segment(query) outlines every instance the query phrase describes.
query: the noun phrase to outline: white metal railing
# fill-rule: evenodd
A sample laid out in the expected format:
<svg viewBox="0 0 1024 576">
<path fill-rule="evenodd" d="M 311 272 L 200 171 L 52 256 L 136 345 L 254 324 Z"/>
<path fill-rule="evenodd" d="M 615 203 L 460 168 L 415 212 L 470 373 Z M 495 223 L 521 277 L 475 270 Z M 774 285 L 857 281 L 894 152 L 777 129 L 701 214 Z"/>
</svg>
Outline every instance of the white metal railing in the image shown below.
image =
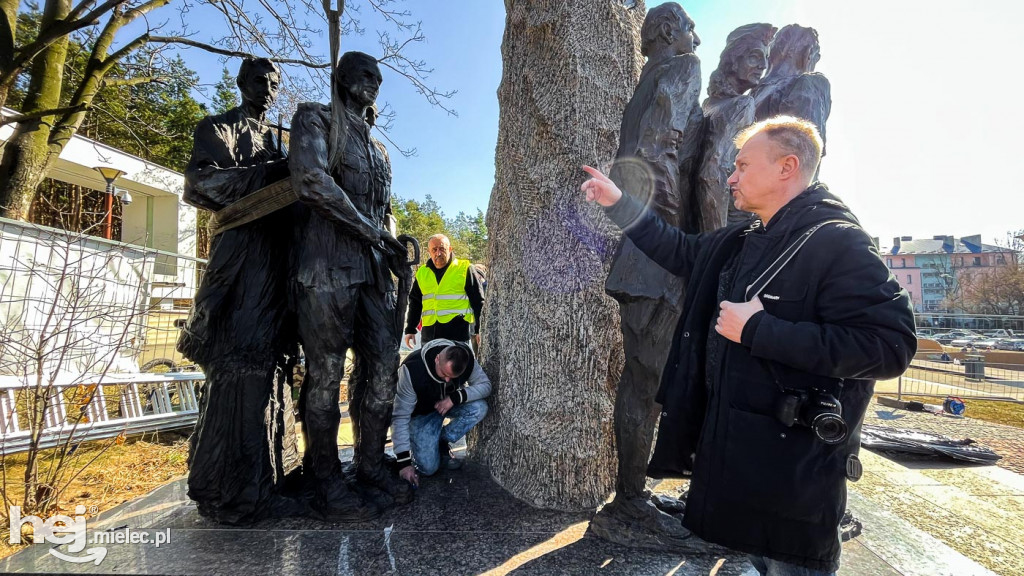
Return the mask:
<svg viewBox="0 0 1024 576">
<path fill-rule="evenodd" d="M 202 372 L 158 374 L 122 374 L 90 375 L 59 379 L 51 385 L 36 386 L 34 377 L 0 376 L 0 453 L 9 454 L 28 450 L 32 440 L 32 430 L 25 428 L 25 408 L 19 408 L 19 394 L 24 398 L 41 391 L 46 395 L 43 422 L 39 443 L 39 449 L 52 448 L 70 440 L 75 443 L 156 431 L 192 427 L 199 416 L 196 386 L 206 379 Z M 69 418 L 65 390 L 83 387 L 88 391 L 88 401 L 77 407 L 82 412 Z M 108 399 L 105 387 L 117 389 L 117 399 Z M 118 402 L 116 410 L 108 408 L 108 401 Z"/>
</svg>

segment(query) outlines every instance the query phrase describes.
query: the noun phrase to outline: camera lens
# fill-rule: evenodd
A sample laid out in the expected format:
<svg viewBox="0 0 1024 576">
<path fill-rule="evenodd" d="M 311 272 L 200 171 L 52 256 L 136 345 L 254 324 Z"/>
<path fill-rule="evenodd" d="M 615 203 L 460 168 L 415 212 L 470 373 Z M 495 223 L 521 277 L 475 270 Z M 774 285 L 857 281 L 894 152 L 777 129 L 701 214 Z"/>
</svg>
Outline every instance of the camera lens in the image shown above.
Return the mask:
<svg viewBox="0 0 1024 576">
<path fill-rule="evenodd" d="M 818 415 L 813 421 L 811 426 L 818 438 L 828 444 L 838 444 L 842 442 L 847 438 L 848 432 L 848 428 L 846 423 L 840 415 L 832 413 L 824 413 Z"/>
</svg>

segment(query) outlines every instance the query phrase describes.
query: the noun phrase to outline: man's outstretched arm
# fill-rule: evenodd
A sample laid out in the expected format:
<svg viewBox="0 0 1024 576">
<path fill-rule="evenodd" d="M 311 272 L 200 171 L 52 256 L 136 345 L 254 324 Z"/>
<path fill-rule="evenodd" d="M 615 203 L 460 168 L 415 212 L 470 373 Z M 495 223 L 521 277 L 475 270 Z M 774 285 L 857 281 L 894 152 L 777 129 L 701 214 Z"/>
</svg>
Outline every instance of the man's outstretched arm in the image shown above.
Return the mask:
<svg viewBox="0 0 1024 576">
<path fill-rule="evenodd" d="M 681 276 L 688 274 L 694 263 L 701 244 L 702 235 L 688 235 L 681 230 L 670 225 L 657 215 L 635 199 L 619 190 L 613 181 L 598 170 L 589 166 L 583 166 L 584 170 L 593 177 L 581 184 L 581 189 L 586 195 L 587 200 L 595 202 L 604 207 L 606 214 L 615 224 L 619 226 L 641 251 L 659 265 L 674 275 Z"/>
</svg>

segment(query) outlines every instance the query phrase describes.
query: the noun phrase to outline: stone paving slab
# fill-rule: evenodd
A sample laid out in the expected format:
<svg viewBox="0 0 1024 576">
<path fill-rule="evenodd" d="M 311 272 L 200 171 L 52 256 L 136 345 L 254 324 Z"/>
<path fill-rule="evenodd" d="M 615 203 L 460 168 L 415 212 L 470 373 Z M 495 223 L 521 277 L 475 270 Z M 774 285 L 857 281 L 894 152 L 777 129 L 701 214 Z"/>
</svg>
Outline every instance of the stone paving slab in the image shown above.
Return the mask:
<svg viewBox="0 0 1024 576">
<path fill-rule="evenodd" d="M 865 524 L 863 541 L 870 548 L 893 560 L 893 565 L 905 574 L 988 574 L 992 572 L 1007 575 L 1024 574 L 1024 519 L 1020 512 L 1023 476 L 993 466 L 963 466 L 940 461 L 913 460 L 904 464 L 862 449 L 861 456 L 865 472 L 859 482 L 849 484 L 850 508 Z M 890 549 L 891 538 L 872 540 L 870 529 L 886 522 L 890 524 L 889 532 L 905 531 L 908 535 L 917 534 L 919 553 L 911 555 Z M 977 567 L 971 570 L 946 569 L 930 558 L 936 554 L 941 558 L 967 558 Z M 907 564 L 907 559 L 929 558 L 925 565 Z M 903 529 L 898 529 L 892 518 L 898 518 Z"/>
<path fill-rule="evenodd" d="M 902 518 L 899 513 L 884 506 L 877 506 L 876 502 L 862 496 L 856 491 L 850 491 L 849 507 L 864 524 L 864 531 L 856 540 L 866 548 L 885 560 L 887 564 L 899 574 L 907 576 L 990 576 L 992 572 L 963 555 L 951 550 L 939 540 L 919 530 Z M 847 571 L 852 574 L 860 574 L 859 568 L 848 566 Z"/>
<path fill-rule="evenodd" d="M 108 545 L 108 555 L 100 565 L 70 564 L 48 555 L 46 546 L 33 546 L 0 562 L 0 572 L 159 574 L 288 575 L 353 574 L 407 574 L 642 575 L 649 574 L 757 576 L 743 555 L 712 552 L 681 554 L 628 549 L 585 535 L 590 512 L 572 513 L 536 510 L 507 495 L 481 467 L 469 461 L 464 469 L 425 479 L 413 504 L 387 513 L 377 520 L 358 524 L 339 524 L 301 519 L 268 520 L 249 528 L 221 527 L 201 517 L 186 496 L 184 479 L 165 485 L 149 495 L 116 508 L 89 525 L 91 529 L 171 530 L 171 542 L 158 548 L 148 545 Z M 926 574 L 987 575 L 991 573 L 908 522 L 873 512 L 877 504 L 851 491 L 851 505 L 858 516 L 865 518 L 865 534 L 845 544 L 841 576 L 891 576 Z M 678 491 L 678 483 L 665 483 L 668 492 Z"/>
<path fill-rule="evenodd" d="M 688 554 L 654 552 L 623 548 L 585 535 L 590 514 L 535 510 L 509 496 L 489 478 L 487 471 L 471 462 L 462 470 L 425 479 L 413 503 L 367 523 L 341 524 L 302 519 L 267 520 L 249 528 L 221 527 L 201 517 L 186 496 L 184 478 L 164 486 L 146 496 L 109 511 L 90 524 L 90 530 L 171 530 L 171 542 L 159 548 L 143 545 L 107 545 L 108 555 L 100 565 L 70 564 L 49 555 L 47 546 L 33 546 L 0 562 L 0 572 L 159 574 L 289 575 L 350 574 L 566 574 L 651 574 L 757 576 L 742 555 L 709 552 Z M 978 575 L 1003 574 L 1024 574 L 1024 530 L 1024 478 L 1007 467 L 967 467 L 935 461 L 898 462 L 864 451 L 865 478 L 850 486 L 850 508 L 865 524 L 863 535 L 845 544 L 841 576 Z M 978 440 L 988 428 L 975 422 L 890 410 L 874 404 L 867 418 L 883 424 L 922 429 L 955 436 L 965 432 Z M 686 482 L 661 482 L 658 491 L 676 495 Z M 1017 429 L 995 431 L 1011 440 Z"/>
</svg>

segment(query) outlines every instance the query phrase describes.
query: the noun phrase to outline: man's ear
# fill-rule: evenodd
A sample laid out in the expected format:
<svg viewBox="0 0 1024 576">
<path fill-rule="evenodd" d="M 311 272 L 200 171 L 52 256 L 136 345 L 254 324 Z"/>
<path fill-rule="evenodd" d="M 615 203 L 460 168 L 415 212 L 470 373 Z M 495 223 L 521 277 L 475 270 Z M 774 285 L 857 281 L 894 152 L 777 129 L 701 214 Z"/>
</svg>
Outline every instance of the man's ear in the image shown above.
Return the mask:
<svg viewBox="0 0 1024 576">
<path fill-rule="evenodd" d="M 780 178 L 785 179 L 789 179 L 800 174 L 800 160 L 796 155 L 790 154 L 785 156 L 779 161 L 780 171 Z"/>
</svg>

